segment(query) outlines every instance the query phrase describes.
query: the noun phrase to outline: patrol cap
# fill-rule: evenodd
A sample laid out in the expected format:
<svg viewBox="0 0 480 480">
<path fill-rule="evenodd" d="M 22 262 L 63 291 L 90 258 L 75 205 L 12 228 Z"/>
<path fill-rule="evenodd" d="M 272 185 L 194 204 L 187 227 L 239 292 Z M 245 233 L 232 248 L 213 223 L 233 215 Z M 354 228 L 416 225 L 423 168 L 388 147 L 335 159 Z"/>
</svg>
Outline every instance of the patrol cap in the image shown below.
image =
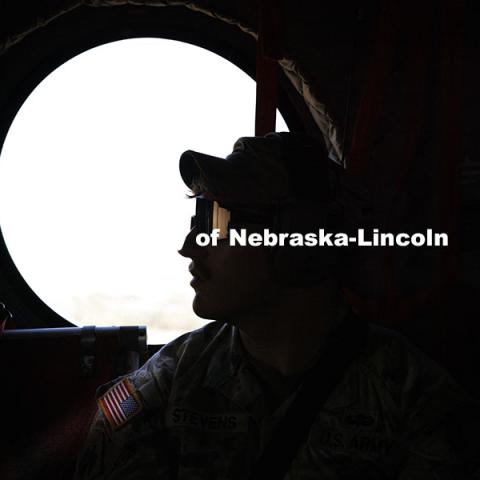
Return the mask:
<svg viewBox="0 0 480 480">
<path fill-rule="evenodd" d="M 317 142 L 303 134 L 289 133 L 271 133 L 263 137 L 243 137 L 235 142 L 232 153 L 225 158 L 217 157 L 189 150 L 183 153 L 180 158 L 180 173 L 185 184 L 190 188 L 198 181 L 207 191 L 220 200 L 239 205 L 244 204 L 271 205 L 281 204 L 293 198 L 306 197 L 320 197 L 324 198 L 330 194 L 328 178 L 327 158 Z"/>
</svg>

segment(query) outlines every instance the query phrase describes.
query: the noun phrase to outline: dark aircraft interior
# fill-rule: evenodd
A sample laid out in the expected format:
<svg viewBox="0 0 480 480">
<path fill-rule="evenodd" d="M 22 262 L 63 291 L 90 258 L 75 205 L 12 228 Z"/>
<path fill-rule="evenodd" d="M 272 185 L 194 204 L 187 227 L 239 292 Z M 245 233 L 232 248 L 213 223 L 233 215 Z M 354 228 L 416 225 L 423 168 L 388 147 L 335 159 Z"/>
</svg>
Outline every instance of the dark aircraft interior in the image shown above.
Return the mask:
<svg viewBox="0 0 480 480">
<path fill-rule="evenodd" d="M 261 136 L 274 129 L 274 110 L 277 105 L 291 131 L 305 132 L 321 141 L 353 205 L 361 210 L 366 226 L 393 232 L 414 232 L 429 229 L 448 233 L 448 248 L 374 248 L 365 250 L 365 266 L 345 289 L 350 303 L 370 321 L 401 332 L 447 370 L 474 397 L 479 399 L 480 331 L 479 316 L 480 274 L 480 178 L 479 123 L 476 118 L 479 104 L 478 31 L 473 0 L 367 1 L 181 0 L 1 0 L 0 5 L 0 145 L 4 140 L 16 113 L 34 88 L 52 71 L 79 53 L 114 40 L 142 37 L 168 38 L 200 46 L 227 59 L 257 81 L 256 133 Z M 96 409 L 95 390 L 107 381 L 140 367 L 160 346 L 147 345 L 145 326 L 119 327 L 76 327 L 45 304 L 30 288 L 16 268 L 0 234 L 0 335 L 1 383 L 0 478 L 4 480 L 41 478 L 70 479 L 75 461 Z"/>
</svg>

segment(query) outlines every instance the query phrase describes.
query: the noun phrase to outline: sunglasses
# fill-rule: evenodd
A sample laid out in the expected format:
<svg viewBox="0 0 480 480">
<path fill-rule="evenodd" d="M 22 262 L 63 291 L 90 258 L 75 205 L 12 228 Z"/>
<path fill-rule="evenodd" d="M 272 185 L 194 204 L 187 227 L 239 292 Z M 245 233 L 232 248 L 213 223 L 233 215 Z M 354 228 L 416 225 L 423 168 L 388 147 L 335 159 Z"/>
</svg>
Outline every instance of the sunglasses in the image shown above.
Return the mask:
<svg viewBox="0 0 480 480">
<path fill-rule="evenodd" d="M 214 229 L 218 229 L 219 233 L 219 239 L 224 239 L 228 238 L 230 229 L 243 228 L 248 225 L 263 225 L 265 228 L 273 226 L 275 215 L 272 209 L 268 208 L 263 208 L 253 209 L 244 207 L 224 208 L 217 201 L 198 196 L 196 199 L 196 209 L 195 214 L 191 219 L 191 223 L 190 228 L 196 228 L 197 232 L 211 234 Z"/>
</svg>

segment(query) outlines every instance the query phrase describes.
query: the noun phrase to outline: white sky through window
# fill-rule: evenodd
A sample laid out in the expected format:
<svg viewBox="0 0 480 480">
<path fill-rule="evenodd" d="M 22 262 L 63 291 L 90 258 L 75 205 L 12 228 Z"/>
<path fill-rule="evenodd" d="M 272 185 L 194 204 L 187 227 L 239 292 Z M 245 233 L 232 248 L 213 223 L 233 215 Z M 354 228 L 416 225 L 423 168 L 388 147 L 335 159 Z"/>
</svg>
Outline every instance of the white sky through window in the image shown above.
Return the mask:
<svg viewBox="0 0 480 480">
<path fill-rule="evenodd" d="M 190 149 L 220 156 L 230 153 L 234 141 L 241 136 L 251 136 L 254 132 L 255 83 L 242 71 L 217 55 L 195 46 L 169 40 L 147 38 L 120 41 L 94 48 L 66 62 L 39 84 L 20 109 L 9 131 L 0 155 L 0 174 L 3 180 L 0 192 L 0 226 L 12 259 L 28 284 L 43 301 L 65 318 L 78 325 L 147 325 L 149 343 L 164 343 L 185 332 L 205 324 L 191 310 L 193 291 L 189 285 L 188 260 L 180 257 L 177 252 L 188 229 L 195 202 L 185 198 L 187 191 L 178 173 L 178 158 L 184 150 Z M 277 132 L 288 129 L 277 113 Z"/>
</svg>

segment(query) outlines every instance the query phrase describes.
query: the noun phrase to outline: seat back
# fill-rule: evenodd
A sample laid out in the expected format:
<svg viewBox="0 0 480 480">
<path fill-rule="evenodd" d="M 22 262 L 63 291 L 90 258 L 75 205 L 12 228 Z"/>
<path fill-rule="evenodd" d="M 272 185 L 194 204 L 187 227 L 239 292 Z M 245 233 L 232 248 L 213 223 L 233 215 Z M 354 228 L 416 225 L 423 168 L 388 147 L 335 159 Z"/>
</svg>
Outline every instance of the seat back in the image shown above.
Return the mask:
<svg viewBox="0 0 480 480">
<path fill-rule="evenodd" d="M 146 327 L 74 327 L 66 328 L 4 331 L 0 337 L 0 382 L 1 386 L 0 475 L 1 480 L 15 480 L 41 478 L 56 480 L 71 478 L 77 454 L 83 443 L 96 410 L 95 391 L 99 386 L 116 377 L 138 368 L 147 358 Z"/>
</svg>

